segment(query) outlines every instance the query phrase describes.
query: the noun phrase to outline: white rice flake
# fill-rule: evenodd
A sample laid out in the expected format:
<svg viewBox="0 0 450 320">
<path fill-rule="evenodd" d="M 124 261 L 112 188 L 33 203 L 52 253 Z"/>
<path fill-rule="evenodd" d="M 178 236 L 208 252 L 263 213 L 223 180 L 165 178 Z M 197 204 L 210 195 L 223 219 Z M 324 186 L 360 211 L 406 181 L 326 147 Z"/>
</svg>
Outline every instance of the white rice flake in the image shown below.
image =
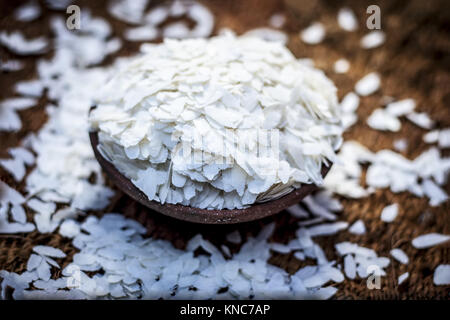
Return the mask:
<svg viewBox="0 0 450 320">
<path fill-rule="evenodd" d="M 350 64 L 348 60 L 344 59 L 338 59 L 334 64 L 334 71 L 337 73 L 341 74 L 346 73 L 348 72 L 350 68 Z"/>
<path fill-rule="evenodd" d="M 11 209 L 11 213 L 13 220 L 17 222 L 22 224 L 26 224 L 26 213 L 24 209 L 21 205 L 16 205 L 13 205 Z"/>
<path fill-rule="evenodd" d="M 312 45 L 320 43 L 325 37 L 325 28 L 323 24 L 319 22 L 315 22 L 305 29 L 300 33 L 300 36 L 303 42 L 307 43 Z"/>
<path fill-rule="evenodd" d="M 394 140 L 393 145 L 394 149 L 400 152 L 404 152 L 407 151 L 408 147 L 408 143 L 407 139 L 403 139 L 398 139 Z"/>
<path fill-rule="evenodd" d="M 274 13 L 269 19 L 269 25 L 275 28 L 282 28 L 284 25 L 286 21 L 286 16 L 282 13 Z"/>
<path fill-rule="evenodd" d="M 348 230 L 350 233 L 358 235 L 361 235 L 366 233 L 366 228 L 363 221 L 362 220 L 358 220 L 353 224 L 352 224 Z"/>
<path fill-rule="evenodd" d="M 422 249 L 432 247 L 446 242 L 450 240 L 450 236 L 436 233 L 428 233 L 430 234 L 425 234 L 415 238 L 412 240 L 412 244 L 415 248 L 420 249 Z"/>
<path fill-rule="evenodd" d="M 11 155 L 12 159 L 0 159 L 0 165 L 12 175 L 16 181 L 21 182 L 26 172 L 26 166 L 31 166 L 34 162 L 34 157 L 32 153 L 26 149 L 21 147 L 12 148 L 7 151 Z"/>
<path fill-rule="evenodd" d="M 53 10 L 60 10 L 58 11 L 66 10 L 66 9 L 70 4 L 73 1 L 69 0 L 44 0 L 45 3 L 47 7 Z"/>
<path fill-rule="evenodd" d="M 128 23 L 134 24 L 138 24 L 142 22 L 143 18 L 144 12 L 150 0 L 114 0 L 109 3 L 108 9 L 109 13 L 115 18 Z"/>
<path fill-rule="evenodd" d="M 4 205 L 7 204 L 15 204 L 19 205 L 24 203 L 25 202 L 25 198 L 17 191 L 2 181 L 0 181 L 0 204 Z"/>
<path fill-rule="evenodd" d="M 353 92 L 350 92 L 345 95 L 340 103 L 340 105 L 342 112 L 342 119 L 343 125 L 346 129 L 350 127 L 357 122 L 358 117 L 356 113 L 356 109 L 357 110 L 359 106 L 360 100 L 359 96 Z"/>
<path fill-rule="evenodd" d="M 367 96 L 372 94 L 377 91 L 380 87 L 381 80 L 379 75 L 375 72 L 373 72 L 368 74 L 358 81 L 355 86 L 355 90 L 358 95 L 363 96 Z"/>
<path fill-rule="evenodd" d="M 413 122 L 416 125 L 422 128 L 427 130 L 431 129 L 434 125 L 434 121 L 430 118 L 428 114 L 424 112 L 419 113 L 415 112 L 412 112 L 408 114 L 407 113 L 406 117 L 409 121 Z"/>
<path fill-rule="evenodd" d="M 0 71 L 5 72 L 13 72 L 22 70 L 24 68 L 24 64 L 22 61 L 18 60 L 14 60 L 10 59 L 10 60 L 3 61 L 5 60 L 0 60 Z"/>
<path fill-rule="evenodd" d="M 446 128 L 448 129 L 441 130 L 439 131 L 438 146 L 443 149 L 446 148 L 450 148 L 450 128 Z"/>
<path fill-rule="evenodd" d="M 438 206 L 448 200 L 448 196 L 445 191 L 441 188 L 434 182 L 430 179 L 425 179 L 422 183 L 422 189 L 425 195 L 430 198 L 430 205 L 433 206 Z"/>
<path fill-rule="evenodd" d="M 440 264 L 435 270 L 433 278 L 433 281 L 435 285 L 450 285 L 450 265 L 446 264 Z"/>
<path fill-rule="evenodd" d="M 358 22 L 353 10 L 347 7 L 344 7 L 339 10 L 337 18 L 338 23 L 341 28 L 346 31 L 354 31 L 358 29 Z"/>
<path fill-rule="evenodd" d="M 38 246 L 33 247 L 33 251 L 38 254 L 42 256 L 57 258 L 62 258 L 66 257 L 66 254 L 62 251 L 59 249 L 47 246 L 40 245 Z"/>
<path fill-rule="evenodd" d="M 14 13 L 14 17 L 19 21 L 25 22 L 29 22 L 34 20 L 38 18 L 41 14 L 41 9 L 38 3 L 32 0 L 22 5 L 18 8 L 16 9 Z"/>
<path fill-rule="evenodd" d="M 17 112 L 19 110 L 26 109 L 36 104 L 36 100 L 29 98 L 12 98 L 4 100 L 0 103 L 0 131 L 17 131 L 21 129 L 22 123 L 19 116 Z"/>
<path fill-rule="evenodd" d="M 44 89 L 44 86 L 42 82 L 38 80 L 32 80 L 28 81 L 24 81 L 18 82 L 15 85 L 15 91 L 19 94 L 25 96 L 35 97 L 37 98 L 41 97 Z"/>
<path fill-rule="evenodd" d="M 335 244 L 336 251 L 339 255 L 344 257 L 344 270 L 347 276 L 352 279 L 356 277 L 356 273 L 360 278 L 367 278 L 373 271 L 373 265 L 378 266 L 380 276 L 384 276 L 387 274 L 383 269 L 387 267 L 390 263 L 389 259 L 385 257 L 378 257 L 374 250 L 359 246 L 356 244 L 349 242 L 343 242 Z"/>
<path fill-rule="evenodd" d="M 128 29 L 124 32 L 124 36 L 126 40 L 131 41 L 150 41 L 155 39 L 159 36 L 159 32 L 158 29 L 157 29 L 152 26 L 142 26 Z"/>
<path fill-rule="evenodd" d="M 35 225 L 31 223 L 24 223 L 26 224 L 18 223 L 8 223 L 7 221 L 1 220 L 0 221 L 0 234 L 10 234 L 23 233 L 27 233 L 31 232 L 35 230 Z"/>
<path fill-rule="evenodd" d="M 395 132 L 399 131 L 401 127 L 401 123 L 399 119 L 388 112 L 384 109 L 375 109 L 372 113 L 367 120 L 367 124 L 372 128 L 378 130 Z"/>
<path fill-rule="evenodd" d="M 42 54 L 46 52 L 48 48 L 48 41 L 45 37 L 41 37 L 30 40 L 26 39 L 20 31 L 14 31 L 8 34 L 5 30 L 0 33 L 0 44 L 7 48 L 14 53 L 20 55 L 37 55 Z"/>
<path fill-rule="evenodd" d="M 362 48 L 366 49 L 370 49 L 378 47 L 382 45 L 385 41 L 386 36 L 384 32 L 377 30 L 375 31 L 371 31 L 371 32 L 367 34 L 362 38 L 360 43 Z"/>
<path fill-rule="evenodd" d="M 402 100 L 401 100 L 389 103 L 386 107 L 386 111 L 392 115 L 397 117 L 406 115 L 414 111 L 416 104 L 414 99 L 404 99 Z"/>
<path fill-rule="evenodd" d="M 323 224 L 308 228 L 308 232 L 311 237 L 320 236 L 326 236 L 333 235 L 337 233 L 342 230 L 346 229 L 348 227 L 348 223 L 346 222 L 337 222 L 335 223 L 327 224 Z"/>
<path fill-rule="evenodd" d="M 68 219 L 63 222 L 59 228 L 59 233 L 63 236 L 69 238 L 73 238 L 79 234 L 81 229 L 79 223 L 71 219 Z"/>
<path fill-rule="evenodd" d="M 398 214 L 399 207 L 397 203 L 394 203 L 383 208 L 382 212 L 381 213 L 381 219 L 382 221 L 390 223 L 390 222 L 394 221 Z"/>
<path fill-rule="evenodd" d="M 346 276 L 350 279 L 354 279 L 356 276 L 356 263 L 352 255 L 350 254 L 349 254 L 344 257 L 344 269 Z"/>
<path fill-rule="evenodd" d="M 409 272 L 408 272 L 401 274 L 398 278 L 398 285 L 401 285 L 405 280 L 409 278 Z"/>
<path fill-rule="evenodd" d="M 427 132 L 423 137 L 424 142 L 429 143 L 435 143 L 439 141 L 439 138 L 440 134 L 439 130 L 434 130 Z"/>
<path fill-rule="evenodd" d="M 402 250 L 398 248 L 397 248 L 390 250 L 390 254 L 398 261 L 403 264 L 407 264 L 409 263 L 409 259 L 406 253 Z"/>
</svg>

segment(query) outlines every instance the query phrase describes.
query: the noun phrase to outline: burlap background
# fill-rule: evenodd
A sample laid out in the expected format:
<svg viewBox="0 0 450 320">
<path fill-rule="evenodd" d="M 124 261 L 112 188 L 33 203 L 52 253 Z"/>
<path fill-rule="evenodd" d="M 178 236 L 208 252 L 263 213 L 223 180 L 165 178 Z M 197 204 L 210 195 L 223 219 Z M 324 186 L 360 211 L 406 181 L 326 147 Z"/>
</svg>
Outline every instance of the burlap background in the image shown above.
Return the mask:
<svg viewBox="0 0 450 320">
<path fill-rule="evenodd" d="M 362 99 L 358 114 L 361 121 L 345 134 L 345 138 L 359 141 L 374 151 L 391 147 L 396 138 L 407 138 L 409 146 L 404 155 L 412 159 L 429 147 L 421 140 L 425 131 L 406 121 L 402 121 L 402 130 L 397 133 L 386 133 L 370 129 L 364 122 L 372 110 L 382 105 L 382 96 L 391 96 L 399 99 L 410 97 L 416 99 L 419 111 L 427 111 L 441 128 L 450 126 L 449 108 L 450 104 L 450 10 L 448 1 L 384 1 L 380 0 L 350 1 L 287 0 L 283 2 L 264 0 L 244 0 L 228 1 L 204 1 L 216 15 L 216 31 L 226 26 L 240 33 L 251 28 L 265 26 L 272 12 L 285 11 L 289 19 L 284 29 L 290 34 L 289 48 L 299 57 L 309 57 L 332 78 L 339 90 L 339 97 L 350 91 L 357 80 L 370 71 L 378 71 L 382 76 L 382 89 L 375 94 Z M 361 218 L 366 223 L 367 233 L 360 237 L 343 232 L 335 236 L 316 239 L 326 252 L 329 259 L 342 260 L 334 253 L 334 243 L 348 240 L 375 249 L 379 255 L 388 256 L 390 248 L 400 247 L 410 256 L 410 263 L 405 266 L 393 261 L 388 268 L 380 290 L 368 290 L 364 279 L 348 280 L 338 285 L 337 299 L 449 299 L 450 287 L 432 285 L 433 272 L 437 265 L 450 262 L 448 244 L 424 250 L 415 250 L 409 240 L 428 231 L 450 234 L 449 202 L 437 208 L 429 208 L 426 199 L 416 198 L 407 193 L 394 194 L 386 190 L 379 190 L 368 198 L 355 201 L 341 199 L 345 207 L 340 218 L 346 221 L 353 222 Z M 214 244 L 220 244 L 227 233 L 236 227 L 193 225 L 164 217 L 135 203 L 118 191 L 112 202 L 104 212 L 118 211 L 147 225 L 149 236 L 171 240 L 176 247 L 182 248 L 190 237 L 201 231 Z M 76 251 L 68 240 L 56 234 L 42 234 L 34 232 L 29 234 L 0 235 L 0 268 L 19 273 L 23 271 L 33 246 L 43 244 L 58 247 L 68 254 L 68 258 L 58 261 L 65 267 Z M 42 17 L 31 23 L 18 23 L 12 16 L 12 10 L 23 1 L 1 0 L 0 5 L 0 30 L 20 29 L 29 37 L 50 33 L 48 19 L 54 13 L 45 9 Z M 48 101 L 42 97 L 38 107 L 19 112 L 24 126 L 19 132 L 11 134 L 0 133 L 0 157 L 7 157 L 7 148 L 17 146 L 27 133 L 38 130 L 46 121 L 44 107 Z M 382 47 L 370 50 L 360 49 L 359 38 L 368 31 L 365 27 L 366 9 L 369 4 L 379 4 L 382 14 L 382 29 L 387 35 L 387 41 Z M 0 75 L 0 100 L 12 96 L 14 82 L 35 77 L 35 57 L 23 57 L 26 67 L 23 71 Z M 300 42 L 297 32 L 318 19 L 327 26 L 326 38 L 320 45 L 310 46 Z M 352 7 L 361 22 L 358 32 L 344 32 L 337 26 L 336 13 L 344 4 Z M 297 225 L 288 214 L 282 213 L 265 221 L 276 221 L 278 228 L 272 239 L 283 242 L 292 238 Z M 106 1 L 78 1 L 82 8 L 90 8 L 93 13 L 109 20 L 116 35 L 120 35 L 127 25 L 110 17 L 104 8 Z M 292 273 L 309 262 L 298 261 L 291 255 L 274 254 L 270 262 Z M 400 214 L 392 224 L 383 223 L 379 218 L 382 207 L 393 202 L 400 203 Z M 350 72 L 344 75 L 336 75 L 332 70 L 334 61 L 343 56 L 352 62 Z M 255 234 L 263 221 L 236 226 L 245 234 Z M 116 57 L 132 54 L 137 51 L 139 44 L 126 42 Z M 24 183 L 16 183 L 9 174 L 0 168 L 0 178 L 19 190 L 23 190 Z M 407 270 L 411 277 L 398 287 L 396 277 Z M 17 57 L 0 47 L 0 59 Z M 109 64 L 113 58 L 108 58 L 103 64 Z M 238 251 L 238 246 L 231 246 L 232 251 Z M 28 219 L 32 221 L 32 213 L 28 211 Z M 53 277 L 59 277 L 56 268 Z M 99 216 L 103 212 L 91 212 Z M 445 189 L 450 194 L 450 185 Z"/>
</svg>

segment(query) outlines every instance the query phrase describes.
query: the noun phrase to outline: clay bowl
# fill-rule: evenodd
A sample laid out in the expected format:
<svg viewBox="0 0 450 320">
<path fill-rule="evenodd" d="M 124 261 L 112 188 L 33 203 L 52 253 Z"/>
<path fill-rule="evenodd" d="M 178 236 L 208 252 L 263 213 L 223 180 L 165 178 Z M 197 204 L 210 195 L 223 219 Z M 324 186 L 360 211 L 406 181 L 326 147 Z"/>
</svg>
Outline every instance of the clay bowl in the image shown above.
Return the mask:
<svg viewBox="0 0 450 320">
<path fill-rule="evenodd" d="M 309 194 L 318 189 L 316 185 L 305 185 L 278 199 L 267 202 L 255 204 L 245 209 L 236 209 L 230 210 L 226 209 L 220 210 L 213 210 L 201 209 L 182 205 L 166 204 L 163 205 L 155 201 L 152 201 L 127 178 L 116 169 L 113 164 L 106 160 L 100 153 L 97 148 L 99 141 L 97 132 L 90 132 L 89 134 L 92 147 L 96 158 L 107 175 L 118 188 L 136 201 L 153 210 L 168 216 L 178 219 L 195 223 L 208 224 L 233 224 L 255 220 L 276 214 L 297 203 Z M 327 174 L 330 168 L 324 166 L 322 172 L 323 177 Z"/>
</svg>

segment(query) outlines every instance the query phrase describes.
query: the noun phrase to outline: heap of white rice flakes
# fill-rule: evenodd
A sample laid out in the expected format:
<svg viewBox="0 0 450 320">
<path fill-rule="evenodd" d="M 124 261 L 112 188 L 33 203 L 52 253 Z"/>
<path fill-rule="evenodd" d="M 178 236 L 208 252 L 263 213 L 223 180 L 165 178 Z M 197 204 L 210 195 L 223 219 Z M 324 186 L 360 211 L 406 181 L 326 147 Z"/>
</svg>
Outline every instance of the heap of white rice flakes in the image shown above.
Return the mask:
<svg viewBox="0 0 450 320">
<path fill-rule="evenodd" d="M 335 160 L 335 152 L 342 142 L 342 131 L 335 86 L 322 72 L 298 61 L 283 44 L 247 36 L 237 37 L 230 33 L 208 39 L 166 40 L 161 44 L 148 46 L 144 54 L 119 67 L 114 76 L 104 87 L 97 100 L 97 107 L 90 115 L 91 129 L 99 131 L 100 152 L 152 200 L 162 203 L 180 204 L 209 209 L 234 209 L 277 198 L 304 184 L 322 184 L 321 168 Z"/>
</svg>

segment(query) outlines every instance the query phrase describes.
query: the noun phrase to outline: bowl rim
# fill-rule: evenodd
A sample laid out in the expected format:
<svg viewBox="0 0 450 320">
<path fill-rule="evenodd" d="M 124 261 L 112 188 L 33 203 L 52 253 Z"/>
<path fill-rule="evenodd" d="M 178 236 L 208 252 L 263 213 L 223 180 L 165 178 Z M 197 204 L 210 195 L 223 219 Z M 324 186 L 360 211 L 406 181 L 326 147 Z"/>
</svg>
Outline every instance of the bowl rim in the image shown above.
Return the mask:
<svg viewBox="0 0 450 320">
<path fill-rule="evenodd" d="M 305 197 L 319 188 L 313 184 L 305 184 L 300 187 L 277 199 L 265 202 L 253 204 L 246 208 L 240 209 L 204 209 L 176 204 L 162 204 L 153 200 L 149 200 L 147 196 L 126 177 L 110 162 L 102 156 L 97 147 L 99 143 L 98 131 L 90 131 L 89 134 L 91 145 L 97 160 L 107 175 L 118 188 L 136 201 L 153 210 L 176 219 L 203 224 L 233 224 L 251 221 L 261 219 L 278 213 L 299 202 Z M 328 166 L 324 165 L 321 172 L 323 177 L 328 173 L 333 163 Z"/>
</svg>

